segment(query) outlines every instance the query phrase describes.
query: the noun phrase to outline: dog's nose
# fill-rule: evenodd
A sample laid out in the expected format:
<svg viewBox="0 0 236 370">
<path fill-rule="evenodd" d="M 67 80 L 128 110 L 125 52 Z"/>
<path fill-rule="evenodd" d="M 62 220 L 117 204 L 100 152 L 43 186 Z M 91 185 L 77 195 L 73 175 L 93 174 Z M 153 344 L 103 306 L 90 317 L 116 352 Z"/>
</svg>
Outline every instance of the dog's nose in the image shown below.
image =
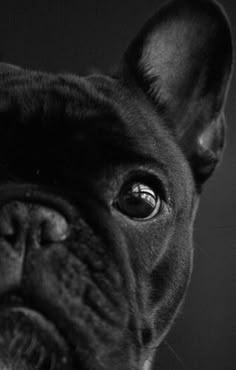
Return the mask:
<svg viewBox="0 0 236 370">
<path fill-rule="evenodd" d="M 67 239 L 69 231 L 69 226 L 65 217 L 57 211 L 49 208 L 45 206 L 17 201 L 13 201 L 4 205 L 0 210 L 0 240 L 4 241 L 11 245 L 12 248 L 17 249 L 22 248 L 22 245 L 31 244 L 35 246 L 42 247 L 49 246 L 54 243 L 59 243 L 63 242 Z"/>
</svg>

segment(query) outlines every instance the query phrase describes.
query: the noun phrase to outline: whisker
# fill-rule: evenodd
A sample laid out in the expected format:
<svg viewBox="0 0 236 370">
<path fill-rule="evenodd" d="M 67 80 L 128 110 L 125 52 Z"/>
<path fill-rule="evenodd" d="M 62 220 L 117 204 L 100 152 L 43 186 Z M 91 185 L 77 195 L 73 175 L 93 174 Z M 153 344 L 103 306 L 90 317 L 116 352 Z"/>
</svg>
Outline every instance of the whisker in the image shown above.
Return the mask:
<svg viewBox="0 0 236 370">
<path fill-rule="evenodd" d="M 212 261 L 212 257 L 205 249 L 200 246 L 200 243 L 199 243 L 195 241 L 194 244 L 195 250 L 199 250 L 203 255 Z"/>
<path fill-rule="evenodd" d="M 164 340 L 163 344 L 165 344 L 169 350 L 174 356 L 178 361 L 183 369 L 186 369 L 185 365 L 181 358 L 180 357 L 171 345 L 165 340 Z"/>
</svg>

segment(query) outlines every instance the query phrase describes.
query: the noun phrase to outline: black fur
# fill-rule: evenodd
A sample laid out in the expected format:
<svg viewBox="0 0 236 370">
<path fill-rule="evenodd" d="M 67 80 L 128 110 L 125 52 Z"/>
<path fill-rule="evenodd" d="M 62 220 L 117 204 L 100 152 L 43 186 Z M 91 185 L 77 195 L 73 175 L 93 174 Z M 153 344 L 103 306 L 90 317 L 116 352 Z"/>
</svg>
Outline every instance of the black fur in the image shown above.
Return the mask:
<svg viewBox="0 0 236 370">
<path fill-rule="evenodd" d="M 221 157 L 224 141 L 224 104 L 232 69 L 232 44 L 229 26 L 221 7 L 212 1 L 175 0 L 168 3 L 148 22 L 129 48 L 115 77 L 96 75 L 81 78 L 67 74 L 56 75 L 29 71 L 8 65 L 1 65 L 0 89 L 0 350 L 2 366 L 9 370 L 19 368 L 28 370 L 33 369 L 130 370 L 146 368 L 153 355 L 153 348 L 157 347 L 168 331 L 182 304 L 191 273 L 193 253 L 192 230 L 202 184 L 210 175 Z M 134 181 L 149 184 L 161 199 L 162 205 L 158 214 L 149 219 L 141 220 L 126 216 L 116 204 L 125 183 Z M 39 216 L 48 222 L 68 222 L 69 234 L 65 240 L 48 245 L 43 238 L 35 240 L 36 231 L 43 230 L 39 224 Z M 39 321 L 27 317 L 25 307 L 38 312 L 58 328 L 49 332 Z M 51 233 L 56 224 L 50 223 Z"/>
</svg>

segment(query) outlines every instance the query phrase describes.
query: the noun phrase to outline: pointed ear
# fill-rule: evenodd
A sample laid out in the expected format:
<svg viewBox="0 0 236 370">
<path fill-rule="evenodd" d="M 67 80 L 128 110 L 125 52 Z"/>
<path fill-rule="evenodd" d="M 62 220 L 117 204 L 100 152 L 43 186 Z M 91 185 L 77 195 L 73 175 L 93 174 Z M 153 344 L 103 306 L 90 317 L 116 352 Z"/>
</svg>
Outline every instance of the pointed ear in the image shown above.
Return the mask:
<svg viewBox="0 0 236 370">
<path fill-rule="evenodd" d="M 220 158 L 223 146 L 225 129 L 223 111 L 225 99 L 227 92 L 232 69 L 232 42 L 229 24 L 223 10 L 215 1 L 205 0 L 175 0 L 167 3 L 144 27 L 125 53 L 123 64 L 123 74 L 127 78 L 132 78 L 142 89 L 155 106 L 156 110 L 163 116 L 167 126 L 175 137 L 189 161 L 196 180 L 200 185 L 209 176 Z"/>
</svg>

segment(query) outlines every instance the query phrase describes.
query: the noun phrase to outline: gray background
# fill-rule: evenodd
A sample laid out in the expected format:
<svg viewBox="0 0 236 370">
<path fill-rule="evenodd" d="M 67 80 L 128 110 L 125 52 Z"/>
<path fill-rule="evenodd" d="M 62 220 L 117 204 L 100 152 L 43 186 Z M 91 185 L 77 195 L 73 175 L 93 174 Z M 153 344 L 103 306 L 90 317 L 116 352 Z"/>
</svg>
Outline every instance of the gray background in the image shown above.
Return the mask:
<svg viewBox="0 0 236 370">
<path fill-rule="evenodd" d="M 236 370 L 236 198 L 235 194 L 236 184 L 236 103 L 234 95 L 236 94 L 236 83 L 234 77 L 226 109 L 229 127 L 228 134 L 228 143 L 223 162 L 215 175 L 208 183 L 202 198 L 195 229 L 195 266 L 191 284 L 184 308 L 173 329 L 159 350 L 157 368 L 163 370 Z M 50 71 L 67 71 L 83 74 L 95 67 L 102 71 L 110 70 L 117 63 L 129 42 L 148 17 L 153 14 L 163 1 L 143 0 L 114 1 L 110 0 L 63 1 L 49 0 L 34 1 L 30 0 L 18 1 L 0 1 L 0 56 L 2 60 L 21 65 L 25 67 Z M 234 35 L 236 32 L 236 3 L 232 0 L 222 0 L 232 22 Z"/>
</svg>

